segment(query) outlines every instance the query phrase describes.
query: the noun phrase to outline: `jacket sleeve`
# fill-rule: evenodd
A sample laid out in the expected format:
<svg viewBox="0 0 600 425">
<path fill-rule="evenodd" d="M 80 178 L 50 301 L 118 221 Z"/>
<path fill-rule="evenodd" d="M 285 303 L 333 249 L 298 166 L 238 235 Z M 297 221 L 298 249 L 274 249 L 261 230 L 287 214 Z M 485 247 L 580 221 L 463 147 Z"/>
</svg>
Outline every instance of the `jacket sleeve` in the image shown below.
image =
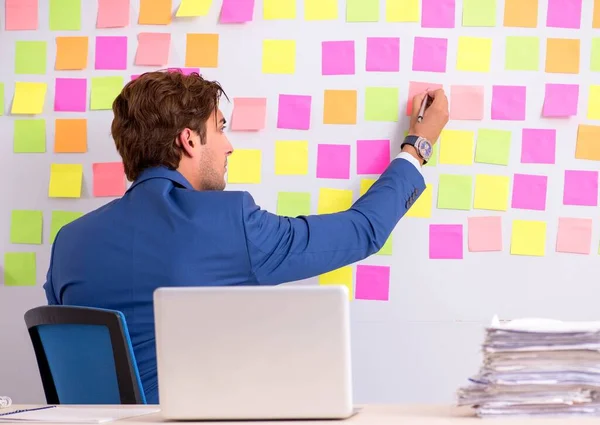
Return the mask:
<svg viewBox="0 0 600 425">
<path fill-rule="evenodd" d="M 293 218 L 279 216 L 266 211 L 257 206 L 250 194 L 244 191 L 242 205 L 243 223 L 248 253 L 253 275 L 259 284 L 272 285 L 313 277 L 363 259 L 379 251 L 399 221 L 425 189 L 424 178 L 414 165 L 404 159 L 394 159 L 385 171 L 366 193 L 357 200 L 348 210 L 331 214 L 312 215 Z"/>
</svg>

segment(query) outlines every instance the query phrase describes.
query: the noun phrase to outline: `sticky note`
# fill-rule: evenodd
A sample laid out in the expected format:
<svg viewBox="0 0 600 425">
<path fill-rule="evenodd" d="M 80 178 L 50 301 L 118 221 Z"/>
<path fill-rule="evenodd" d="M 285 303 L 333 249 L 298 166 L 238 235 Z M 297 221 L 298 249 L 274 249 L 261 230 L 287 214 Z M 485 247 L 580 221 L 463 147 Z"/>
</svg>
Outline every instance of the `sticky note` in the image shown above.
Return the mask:
<svg viewBox="0 0 600 425">
<path fill-rule="evenodd" d="M 296 44 L 295 40 L 288 40 L 268 39 L 263 41 L 262 72 L 268 74 L 295 74 L 296 52 Z"/>
<path fill-rule="evenodd" d="M 421 18 L 420 1 L 418 0 L 386 0 L 385 5 L 386 22 L 419 22 Z"/>
<path fill-rule="evenodd" d="M 462 25 L 465 27 L 494 27 L 496 24 L 496 0 L 463 0 L 463 4 Z"/>
<path fill-rule="evenodd" d="M 13 150 L 14 153 L 42 153 L 46 152 L 46 124 L 44 119 L 16 119 L 14 122 L 14 127 Z"/>
<path fill-rule="evenodd" d="M 278 109 L 277 128 L 286 129 L 308 130 L 310 126 L 311 112 L 311 96 L 302 95 L 279 94 Z"/>
<path fill-rule="evenodd" d="M 462 224 L 431 224 L 429 227 L 429 259 L 463 259 L 463 228 Z"/>
<path fill-rule="evenodd" d="M 15 46 L 15 66 L 14 70 L 15 74 L 31 74 L 42 75 L 46 73 L 47 50 L 45 41 L 16 41 Z"/>
<path fill-rule="evenodd" d="M 390 140 L 384 139 L 378 139 L 374 140 L 357 140 L 357 174 L 361 175 L 366 174 L 382 174 L 391 162 L 391 153 Z"/>
<path fill-rule="evenodd" d="M 559 217 L 556 246 L 556 252 L 583 254 L 589 255 L 591 251 L 592 235 L 592 229 L 593 221 L 589 218 L 577 218 Z"/>
<path fill-rule="evenodd" d="M 546 175 L 540 175 L 522 174 L 516 173 L 513 178 L 513 185 L 511 207 L 517 209 L 544 211 L 546 207 L 547 189 L 548 179 Z"/>
<path fill-rule="evenodd" d="M 426 218 L 430 218 L 432 210 L 433 202 L 433 185 L 430 183 L 426 183 L 426 188 L 408 210 L 405 215 L 405 217 Z"/>
<path fill-rule="evenodd" d="M 360 264 L 356 266 L 356 280 L 355 299 L 382 301 L 389 301 L 390 272 L 390 266 L 368 265 Z"/>
<path fill-rule="evenodd" d="M 70 223 L 83 216 L 84 214 L 81 212 L 54 210 L 53 209 L 51 216 L 50 239 L 50 243 L 53 243 L 55 239 L 57 234 L 62 227 Z"/>
<path fill-rule="evenodd" d="M 11 114 L 41 114 L 43 111 L 47 89 L 47 84 L 39 82 L 23 82 L 17 81 L 15 84 L 15 90 L 13 102 L 11 110 Z"/>
<path fill-rule="evenodd" d="M 383 245 L 380 249 L 380 250 L 375 253 L 375 255 L 381 255 L 390 256 L 392 255 L 393 247 L 393 235 L 390 235 Z"/>
<path fill-rule="evenodd" d="M 355 48 L 354 41 L 323 41 L 321 44 L 321 69 L 322 75 L 353 75 L 355 72 Z"/>
<path fill-rule="evenodd" d="M 598 171 L 574 170 L 565 170 L 564 177 L 563 204 L 566 205 L 591 206 L 598 206 Z"/>
<path fill-rule="evenodd" d="M 4 83 L 0 83 L 0 116 L 4 115 L 5 112 L 4 97 L 5 92 L 4 87 Z"/>
<path fill-rule="evenodd" d="M 592 28 L 596 28 L 594 29 L 600 28 L 600 0 L 594 0 L 592 24 Z"/>
<path fill-rule="evenodd" d="M 456 69 L 461 71 L 480 72 L 490 72 L 492 49 L 492 39 L 479 37 L 459 36 L 458 41 L 457 64 Z"/>
<path fill-rule="evenodd" d="M 85 153 L 87 150 L 87 119 L 82 118 L 78 119 L 71 118 L 69 119 L 55 119 L 55 130 L 54 153 Z"/>
<path fill-rule="evenodd" d="M 444 73 L 446 72 L 446 67 L 448 40 L 444 38 L 424 37 L 415 37 L 414 40 L 413 54 L 412 71 L 422 71 Z"/>
<path fill-rule="evenodd" d="M 258 131 L 265 128 L 267 99 L 259 97 L 237 97 L 233 99 L 233 103 L 234 103 L 231 122 L 231 129 L 234 131 Z"/>
<path fill-rule="evenodd" d="M 250 22 L 253 20 L 255 0 L 223 0 L 220 15 L 220 23 L 241 23 Z"/>
<path fill-rule="evenodd" d="M 311 212 L 311 194 L 308 192 L 279 192 L 277 200 L 277 214 L 283 216 L 289 217 L 308 216 Z"/>
<path fill-rule="evenodd" d="M 478 174 L 475 178 L 475 186 L 474 203 L 473 208 L 478 209 L 487 210 L 506 211 L 508 208 L 508 204 L 510 185 L 510 178 L 507 176 Z"/>
<path fill-rule="evenodd" d="M 375 22 L 379 21 L 379 11 L 380 9 L 379 0 L 346 0 L 346 22 Z"/>
<path fill-rule="evenodd" d="M 579 85 L 575 84 L 555 83 L 546 83 L 542 115 L 545 117 L 563 117 L 576 116 L 578 112 Z"/>
<path fill-rule="evenodd" d="M 484 109 L 484 86 L 456 85 L 452 85 L 450 93 L 450 119 L 455 120 L 479 120 L 483 119 Z"/>
<path fill-rule="evenodd" d="M 442 84 L 436 83 L 432 83 L 417 81 L 410 81 L 409 84 L 408 95 L 406 107 L 406 116 L 410 116 L 412 113 L 413 99 L 415 95 L 423 93 L 426 91 L 434 91 L 443 87 Z"/>
<path fill-rule="evenodd" d="M 578 128 L 576 145 L 575 158 L 589 160 L 600 161 L 600 126 L 593 125 L 579 124 Z"/>
<path fill-rule="evenodd" d="M 199 74 L 200 76 L 200 71 L 198 67 L 191 67 L 187 68 L 185 67 L 183 68 L 179 67 L 175 67 L 173 68 L 168 68 L 168 72 L 178 72 L 183 74 L 184 75 Z"/>
<path fill-rule="evenodd" d="M 437 209 L 471 210 L 473 193 L 472 182 L 472 176 L 468 175 L 444 174 L 439 175 Z"/>
<path fill-rule="evenodd" d="M 459 130 L 445 129 L 441 131 L 440 140 L 440 153 L 439 162 L 442 164 L 465 165 L 472 165 L 473 161 L 474 138 L 475 136 L 473 131 L 465 130 Z"/>
<path fill-rule="evenodd" d="M 258 149 L 235 149 L 228 159 L 228 167 L 227 178 L 229 183 L 241 183 L 256 184 L 261 183 L 262 169 L 262 151 Z"/>
<path fill-rule="evenodd" d="M 513 220 L 512 224 L 511 241 L 511 246 L 510 251 L 512 255 L 535 256 L 545 256 L 546 236 L 546 223 L 542 221 L 526 220 Z"/>
<path fill-rule="evenodd" d="M 167 25 L 171 23 L 172 5 L 172 0 L 140 0 L 140 8 L 138 20 L 138 24 L 143 25 Z"/>
<path fill-rule="evenodd" d="M 81 193 L 83 176 L 83 166 L 80 164 L 59 164 L 53 163 L 51 166 L 51 171 L 49 183 L 49 189 L 48 196 L 52 198 L 77 198 L 81 197 Z"/>
<path fill-rule="evenodd" d="M 546 26 L 549 27 L 562 28 L 579 29 L 581 24 L 582 4 L 582 0 L 548 0 Z"/>
<path fill-rule="evenodd" d="M 600 85 L 590 85 L 589 88 L 587 110 L 587 118 L 590 120 L 600 120 Z"/>
<path fill-rule="evenodd" d="M 456 11 L 455 0 L 422 0 L 422 12 L 421 26 L 424 28 L 455 28 L 455 19 Z"/>
<path fill-rule="evenodd" d="M 55 70 L 82 70 L 87 68 L 88 56 L 88 36 L 76 36 L 74 37 L 56 37 L 56 51 Z"/>
<path fill-rule="evenodd" d="M 538 0 L 505 0 L 504 15 L 504 20 L 503 24 L 506 27 L 536 28 L 538 19 Z"/>
<path fill-rule="evenodd" d="M 539 37 L 531 36 L 507 36 L 505 46 L 505 69 L 513 71 L 539 71 L 540 44 Z"/>
<path fill-rule="evenodd" d="M 10 242 L 14 244 L 42 244 L 42 235 L 43 215 L 41 210 L 13 210 L 11 214 L 10 235 Z"/>
<path fill-rule="evenodd" d="M 357 118 L 357 90 L 324 90 L 324 100 L 323 123 L 326 124 L 356 124 Z"/>
<path fill-rule="evenodd" d="M 555 162 L 556 150 L 556 129 L 524 128 L 522 131 L 522 138 L 521 161 L 523 163 L 554 164 Z"/>
<path fill-rule="evenodd" d="M 492 120 L 525 120 L 526 114 L 526 86 L 510 86 L 494 85 L 492 89 L 492 99 L 491 116 Z"/>
<path fill-rule="evenodd" d="M 353 283 L 352 279 L 353 275 L 352 268 L 351 266 L 344 266 L 342 267 L 323 274 L 319 276 L 318 280 L 320 285 L 341 285 L 345 286 L 348 290 L 349 300 L 353 300 Z"/>
<path fill-rule="evenodd" d="M 367 87 L 365 94 L 365 121 L 379 121 L 396 122 L 399 118 L 399 89 L 392 87 Z"/>
<path fill-rule="evenodd" d="M 366 193 L 377 180 L 378 179 L 364 178 L 360 180 L 359 195 L 361 197 Z"/>
<path fill-rule="evenodd" d="M 49 23 L 50 30 L 55 31 L 77 31 L 81 30 L 81 0 L 50 0 Z"/>
<path fill-rule="evenodd" d="M 91 77 L 91 103 L 90 110 L 108 110 L 112 109 L 112 104 L 117 96 L 119 95 L 124 85 L 124 81 L 122 76 L 110 76 L 106 77 Z"/>
<path fill-rule="evenodd" d="M 84 78 L 57 78 L 55 81 L 55 89 L 54 110 L 61 112 L 85 112 L 87 103 L 87 80 Z"/>
<path fill-rule="evenodd" d="M 142 66 L 162 66 L 168 63 L 169 59 L 171 39 L 171 33 L 138 33 L 138 46 L 135 58 L 135 65 Z"/>
<path fill-rule="evenodd" d="M 304 19 L 307 21 L 313 21 L 334 20 L 338 19 L 338 0 L 304 0 Z"/>
<path fill-rule="evenodd" d="M 592 38 L 591 49 L 590 66 L 590 70 L 594 72 L 600 72 L 600 37 Z"/>
<path fill-rule="evenodd" d="M 302 140 L 285 140 L 283 141 L 275 141 L 275 175 L 308 175 L 309 149 L 308 141 Z"/>
<path fill-rule="evenodd" d="M 580 39 L 556 38 L 547 38 L 545 70 L 548 73 L 578 74 L 580 65 Z"/>
<path fill-rule="evenodd" d="M 96 36 L 95 57 L 95 69 L 100 70 L 123 70 L 127 68 L 127 36 Z"/>
<path fill-rule="evenodd" d="M 263 0 L 263 20 L 292 20 L 296 18 L 296 0 Z"/>
<path fill-rule="evenodd" d="M 98 0 L 98 11 L 96 25 L 97 28 L 121 28 L 129 26 L 130 12 L 130 0 Z"/>
<path fill-rule="evenodd" d="M 5 28 L 7 31 L 30 30 L 38 30 L 38 0 L 5 0 Z"/>
<path fill-rule="evenodd" d="M 103 163 L 96 163 L 92 164 L 93 176 L 93 196 L 98 197 L 116 197 L 121 196 L 125 193 L 126 189 L 124 167 L 122 162 L 107 162 Z"/>
<path fill-rule="evenodd" d="M 5 286 L 35 286 L 36 282 L 36 252 L 6 252 L 4 255 L 4 282 Z"/>
<path fill-rule="evenodd" d="M 365 70 L 368 71 L 391 72 L 399 72 L 400 52 L 400 39 L 397 37 L 367 37 L 366 60 Z"/>
<path fill-rule="evenodd" d="M 322 144 L 319 144 L 317 151 L 317 178 L 340 179 L 349 179 L 350 175 L 350 158 L 351 150 L 350 145 Z"/>
<path fill-rule="evenodd" d="M 187 17 L 206 16 L 209 12 L 212 5 L 213 0 L 182 0 L 177 10 L 176 15 L 178 17 Z"/>
<path fill-rule="evenodd" d="M 327 214 L 339 212 L 349 209 L 352 205 L 353 194 L 352 190 L 327 188 L 320 188 L 319 191 L 317 214 Z"/>
<path fill-rule="evenodd" d="M 475 217 L 468 217 L 468 248 L 470 252 L 485 252 L 502 251 L 503 244 L 502 237 L 502 218 L 499 216 L 479 216 Z"/>
<path fill-rule="evenodd" d="M 218 67 L 219 45 L 219 34 L 210 34 L 188 33 L 186 37 L 186 46 L 185 67 L 207 67 L 211 68 Z"/>
</svg>

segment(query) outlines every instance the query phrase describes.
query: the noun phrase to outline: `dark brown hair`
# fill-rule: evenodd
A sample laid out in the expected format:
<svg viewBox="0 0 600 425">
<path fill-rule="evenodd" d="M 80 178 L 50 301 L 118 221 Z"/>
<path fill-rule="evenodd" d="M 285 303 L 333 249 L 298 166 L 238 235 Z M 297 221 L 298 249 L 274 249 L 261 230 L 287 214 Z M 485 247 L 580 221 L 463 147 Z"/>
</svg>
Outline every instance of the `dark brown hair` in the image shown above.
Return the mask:
<svg viewBox="0 0 600 425">
<path fill-rule="evenodd" d="M 176 140 L 180 132 L 187 128 L 199 133 L 202 145 L 206 143 L 206 123 L 213 111 L 217 109 L 221 95 L 226 95 L 218 82 L 206 80 L 197 73 L 186 75 L 179 71 L 158 71 L 145 73 L 126 85 L 113 103 L 112 108 L 114 115 L 111 127 L 111 131 L 117 150 L 122 158 L 126 175 L 131 182 L 137 179 L 142 171 L 152 166 L 164 166 L 174 169 L 178 168 L 182 153 L 181 147 L 177 145 Z"/>
</svg>

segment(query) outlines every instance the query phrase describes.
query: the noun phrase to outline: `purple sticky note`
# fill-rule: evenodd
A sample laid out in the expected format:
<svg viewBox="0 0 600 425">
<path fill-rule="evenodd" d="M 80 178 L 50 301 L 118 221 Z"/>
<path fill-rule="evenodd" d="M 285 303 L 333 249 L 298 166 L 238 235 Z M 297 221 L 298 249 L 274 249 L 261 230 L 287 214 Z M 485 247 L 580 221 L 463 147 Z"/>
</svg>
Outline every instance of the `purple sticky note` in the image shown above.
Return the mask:
<svg viewBox="0 0 600 425">
<path fill-rule="evenodd" d="M 322 75 L 353 75 L 355 72 L 355 52 L 354 41 L 324 41 L 322 44 Z"/>
<path fill-rule="evenodd" d="M 382 174 L 389 165 L 391 158 L 390 140 L 357 140 L 357 174 Z"/>
<path fill-rule="evenodd" d="M 446 72 L 447 48 L 448 40 L 444 38 L 420 37 L 415 37 L 414 41 L 412 70 L 415 71 L 441 72 L 442 73 Z"/>
<path fill-rule="evenodd" d="M 517 86 L 495 85 L 492 91 L 492 103 L 491 116 L 492 120 L 525 120 L 526 112 L 526 86 Z"/>
<path fill-rule="evenodd" d="M 220 16 L 220 23 L 243 23 L 253 21 L 253 16 L 255 0 L 223 0 Z"/>
<path fill-rule="evenodd" d="M 565 170 L 564 179 L 563 204 L 566 205 L 591 206 L 598 206 L 598 171 L 572 170 Z"/>
<path fill-rule="evenodd" d="M 317 161 L 317 178 L 345 179 L 349 179 L 350 173 L 350 145 L 318 144 Z"/>
<path fill-rule="evenodd" d="M 424 28 L 455 28 L 455 0 L 422 0 L 422 13 L 421 26 Z"/>
<path fill-rule="evenodd" d="M 484 109 L 484 86 L 455 85 L 451 86 L 450 105 L 450 119 L 455 120 L 479 120 L 483 119 Z"/>
<path fill-rule="evenodd" d="M 87 101 L 87 80 L 84 78 L 57 78 L 55 81 L 55 89 L 54 110 L 62 112 L 85 112 Z"/>
<path fill-rule="evenodd" d="M 396 37 L 367 37 L 366 65 L 366 71 L 396 72 L 399 71 L 400 51 L 400 39 Z"/>
<path fill-rule="evenodd" d="M 429 259 L 463 259 L 463 225 L 442 224 L 434 225 L 433 224 L 429 226 Z"/>
<path fill-rule="evenodd" d="M 515 174 L 513 181 L 513 187 L 511 207 L 517 209 L 522 209 L 543 211 L 546 207 L 547 187 L 547 176 L 543 175 Z"/>
<path fill-rule="evenodd" d="M 522 134 L 521 163 L 555 164 L 556 136 L 556 129 L 545 129 L 523 128 Z"/>
<path fill-rule="evenodd" d="M 551 27 L 562 28 L 579 29 L 581 24 L 582 8 L 582 0 L 548 0 L 548 4 L 546 26 Z"/>
<path fill-rule="evenodd" d="M 570 84 L 548 83 L 545 87 L 545 94 L 543 106 L 543 117 L 563 117 L 576 116 L 578 112 L 579 84 Z"/>
<path fill-rule="evenodd" d="M 196 67 L 191 67 L 193 68 L 168 68 L 168 72 L 180 72 L 185 75 L 189 75 L 193 73 L 198 73 L 200 76 L 200 69 Z"/>
<path fill-rule="evenodd" d="M 357 265 L 356 272 L 356 280 L 355 299 L 385 301 L 389 300 L 390 267 L 388 266 L 364 265 Z"/>
<path fill-rule="evenodd" d="M 96 36 L 95 57 L 95 69 L 100 70 L 125 70 L 127 67 L 127 36 Z"/>
<path fill-rule="evenodd" d="M 286 129 L 308 130 L 310 126 L 311 110 L 311 96 L 305 95 L 297 95 L 279 94 L 278 113 L 277 128 Z"/>
</svg>

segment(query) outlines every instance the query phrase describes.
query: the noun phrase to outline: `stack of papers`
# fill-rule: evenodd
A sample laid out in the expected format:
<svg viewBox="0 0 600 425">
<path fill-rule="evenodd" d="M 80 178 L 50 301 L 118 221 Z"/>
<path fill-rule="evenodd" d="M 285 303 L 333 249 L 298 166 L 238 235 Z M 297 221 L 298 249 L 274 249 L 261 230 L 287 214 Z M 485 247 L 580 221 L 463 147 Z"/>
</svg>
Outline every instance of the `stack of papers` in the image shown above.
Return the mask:
<svg viewBox="0 0 600 425">
<path fill-rule="evenodd" d="M 17 423 L 38 423 L 61 424 L 101 424 L 144 415 L 160 412 L 159 408 L 155 406 L 137 405 L 113 407 L 62 406 L 50 406 L 38 408 L 24 409 L 0 414 L 0 423 L 4 422 Z"/>
<path fill-rule="evenodd" d="M 483 349 L 483 363 L 478 374 L 471 378 L 469 385 L 458 390 L 458 405 L 474 407 L 478 416 L 482 417 L 505 416 L 545 416 L 600 415 L 600 322 L 566 322 L 544 319 L 523 319 L 502 323 L 496 317 L 487 329 Z"/>
</svg>

